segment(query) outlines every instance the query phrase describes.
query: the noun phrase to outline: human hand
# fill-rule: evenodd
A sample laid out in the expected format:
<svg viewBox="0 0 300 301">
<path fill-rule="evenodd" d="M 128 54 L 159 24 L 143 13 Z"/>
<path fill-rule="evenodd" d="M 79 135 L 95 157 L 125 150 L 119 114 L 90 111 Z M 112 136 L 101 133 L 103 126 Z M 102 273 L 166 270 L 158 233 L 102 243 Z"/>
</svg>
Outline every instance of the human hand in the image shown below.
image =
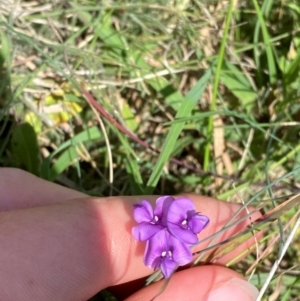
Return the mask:
<svg viewBox="0 0 300 301">
<path fill-rule="evenodd" d="M 133 204 L 140 201 L 142 197 L 134 196 L 128 197 L 94 198 L 43 180 L 20 170 L 0 168 L 0 218 L 1 222 L 0 233 L 0 284 L 1 282 L 0 299 L 6 301 L 15 300 L 63 300 L 87 300 L 103 288 L 116 286 L 119 296 L 126 296 L 131 289 L 144 282 L 142 278 L 152 273 L 143 263 L 144 243 L 135 241 L 130 230 L 136 224 L 132 216 Z M 175 273 L 166 289 L 156 300 L 203 300 L 216 301 L 255 300 L 257 290 L 245 281 L 242 276 L 231 270 L 222 266 L 252 244 L 255 240 L 251 239 L 238 247 L 234 251 L 220 259 L 216 264 L 187 269 Z M 210 219 L 210 224 L 200 235 L 201 240 L 221 229 L 239 208 L 238 204 L 225 203 L 207 197 L 190 195 L 198 211 L 205 213 Z M 127 299 L 128 301 L 151 300 L 160 290 L 162 282 L 157 282 L 136 292 Z M 218 240 L 220 241 L 230 237 L 244 228 L 251 222 L 246 220 L 224 232 Z M 153 203 L 157 197 L 151 196 L 142 196 Z M 256 211 L 252 216 L 253 221 L 261 215 Z M 210 243 L 203 242 L 201 249 Z M 247 212 L 241 212 L 240 217 Z"/>
</svg>

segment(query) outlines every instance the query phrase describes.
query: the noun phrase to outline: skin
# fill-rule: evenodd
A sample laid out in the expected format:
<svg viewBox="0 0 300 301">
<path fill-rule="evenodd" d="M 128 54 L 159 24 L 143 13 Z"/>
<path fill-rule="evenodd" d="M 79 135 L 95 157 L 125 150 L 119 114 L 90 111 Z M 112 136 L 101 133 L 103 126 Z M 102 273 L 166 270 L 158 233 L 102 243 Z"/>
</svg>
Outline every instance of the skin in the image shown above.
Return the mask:
<svg viewBox="0 0 300 301">
<path fill-rule="evenodd" d="M 143 265 L 144 243 L 135 241 L 130 231 L 135 224 L 132 215 L 132 205 L 143 198 L 155 203 L 156 196 L 140 196 L 100 198 L 89 197 L 79 192 L 45 181 L 18 169 L 0 168 L 0 267 L 0 300 L 50 300 L 88 300 L 103 288 L 115 287 L 122 299 L 138 287 L 143 287 L 143 278 L 154 272 Z M 254 243 L 254 238 L 237 247 L 234 251 L 210 265 L 183 270 L 175 273 L 163 295 L 155 300 L 205 300 L 209 294 L 221 284 L 234 277 L 243 279 L 236 272 L 221 266 Z M 210 224 L 200 235 L 201 240 L 217 231 L 234 215 L 241 205 L 223 202 L 208 197 L 193 195 L 186 195 L 194 201 L 197 210 L 210 217 Z M 163 283 L 159 282 L 133 293 L 127 300 L 151 300 L 158 292 Z M 243 229 L 250 223 L 249 218 L 223 233 L 217 241 L 222 241 Z M 210 242 L 204 242 L 192 251 L 203 249 Z M 253 211 L 252 220 L 259 218 L 261 213 Z M 240 217 L 247 213 L 241 212 Z"/>
</svg>

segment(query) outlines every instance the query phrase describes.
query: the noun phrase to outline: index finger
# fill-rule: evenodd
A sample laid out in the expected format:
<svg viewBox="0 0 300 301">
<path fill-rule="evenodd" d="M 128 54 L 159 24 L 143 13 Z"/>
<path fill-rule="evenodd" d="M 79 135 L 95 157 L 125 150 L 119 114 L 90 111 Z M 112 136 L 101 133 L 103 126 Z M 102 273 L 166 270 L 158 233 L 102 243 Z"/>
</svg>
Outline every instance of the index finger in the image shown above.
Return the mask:
<svg viewBox="0 0 300 301">
<path fill-rule="evenodd" d="M 14 300 L 21 300 L 19 294 L 30 299 L 39 297 L 44 300 L 85 300 L 91 297 L 100 290 L 106 287 L 128 282 L 151 274 L 153 271 L 143 265 L 143 255 L 145 243 L 136 241 L 131 234 L 132 227 L 136 224 L 133 218 L 133 204 L 145 198 L 152 202 L 157 198 L 153 196 L 131 196 L 129 197 L 92 198 L 77 199 L 46 206 L 4 212 L 0 213 L 1 217 L 0 240 L 0 264 L 2 268 L 0 272 L 0 281 L 5 285 L 5 291 L 1 292 L 2 300 L 7 300 L 5 293 L 15 296 Z M 214 233 L 222 227 L 240 207 L 240 205 L 222 202 L 204 196 L 190 196 L 198 210 L 209 216 L 211 221 L 209 226 L 201 233 L 200 238 L 206 237 Z M 246 226 L 249 220 L 244 220 L 243 222 L 224 232 L 221 239 L 225 239 Z M 14 288 L 14 283 L 18 283 L 19 291 Z M 249 244 L 244 244 L 240 247 L 246 248 Z M 253 219 L 259 215 L 255 214 Z"/>
<path fill-rule="evenodd" d="M 105 230 L 103 232 L 103 245 L 111 245 L 111 251 L 104 255 L 105 260 L 111 263 L 108 267 L 110 271 L 104 271 L 104 275 L 110 274 L 108 284 L 109 286 L 122 283 L 149 275 L 152 271 L 144 266 L 143 261 L 143 255 L 145 247 L 145 243 L 136 241 L 132 236 L 131 231 L 132 227 L 136 224 L 132 216 L 133 210 L 132 205 L 138 202 L 142 199 L 146 199 L 151 202 L 155 202 L 156 196 L 140 197 L 136 196 L 134 197 L 126 197 L 108 198 L 102 205 L 102 209 L 99 213 L 102 226 Z M 227 203 L 203 196 L 192 195 L 188 195 L 194 202 L 197 210 L 210 218 L 210 224 L 200 235 L 200 240 L 205 238 L 219 231 L 232 217 L 241 207 L 239 204 Z M 246 218 L 239 223 L 230 228 L 225 231 L 216 239 L 215 243 L 226 240 L 242 230 L 249 225 L 250 220 Z M 229 254 L 217 260 L 221 265 L 226 263 L 254 243 L 254 239 L 250 239 L 236 248 Z M 204 248 L 210 244 L 211 240 L 207 240 L 192 251 L 196 251 Z M 251 218 L 252 221 L 260 217 L 259 211 L 254 211 Z M 248 213 L 244 210 L 236 217 L 239 219 Z M 109 212 L 113 213 L 113 220 L 110 216 Z"/>
</svg>

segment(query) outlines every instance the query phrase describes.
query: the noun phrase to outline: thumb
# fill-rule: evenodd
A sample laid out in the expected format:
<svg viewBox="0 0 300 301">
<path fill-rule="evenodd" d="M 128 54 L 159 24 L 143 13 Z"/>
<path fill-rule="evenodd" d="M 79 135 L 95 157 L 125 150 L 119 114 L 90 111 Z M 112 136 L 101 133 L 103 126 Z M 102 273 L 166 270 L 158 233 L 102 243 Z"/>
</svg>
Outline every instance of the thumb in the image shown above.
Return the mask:
<svg viewBox="0 0 300 301">
<path fill-rule="evenodd" d="M 194 301 L 242 301 L 255 301 L 259 293 L 256 287 L 246 281 L 237 273 L 227 268 L 219 266 L 215 266 L 203 266 L 181 271 L 174 274 L 165 289 L 155 300 L 156 301 L 168 300 L 177 301 L 185 300 Z M 129 297 L 126 301 L 149 301 L 158 295 L 163 284 L 163 280 L 162 280 L 141 290 Z"/>
</svg>

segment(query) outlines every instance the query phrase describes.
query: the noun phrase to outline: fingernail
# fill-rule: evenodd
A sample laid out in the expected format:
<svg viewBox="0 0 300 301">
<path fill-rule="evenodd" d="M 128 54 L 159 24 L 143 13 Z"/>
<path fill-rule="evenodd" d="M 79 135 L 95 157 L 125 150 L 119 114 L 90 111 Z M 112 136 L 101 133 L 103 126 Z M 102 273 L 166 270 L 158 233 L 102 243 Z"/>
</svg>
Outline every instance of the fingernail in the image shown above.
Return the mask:
<svg viewBox="0 0 300 301">
<path fill-rule="evenodd" d="M 219 300 L 226 301 L 255 301 L 259 294 L 259 292 L 257 288 L 248 282 L 244 280 L 237 278 L 232 278 L 232 279 L 225 283 L 224 283 L 215 290 L 212 291 L 209 295 L 207 301 L 221 301 Z"/>
</svg>

